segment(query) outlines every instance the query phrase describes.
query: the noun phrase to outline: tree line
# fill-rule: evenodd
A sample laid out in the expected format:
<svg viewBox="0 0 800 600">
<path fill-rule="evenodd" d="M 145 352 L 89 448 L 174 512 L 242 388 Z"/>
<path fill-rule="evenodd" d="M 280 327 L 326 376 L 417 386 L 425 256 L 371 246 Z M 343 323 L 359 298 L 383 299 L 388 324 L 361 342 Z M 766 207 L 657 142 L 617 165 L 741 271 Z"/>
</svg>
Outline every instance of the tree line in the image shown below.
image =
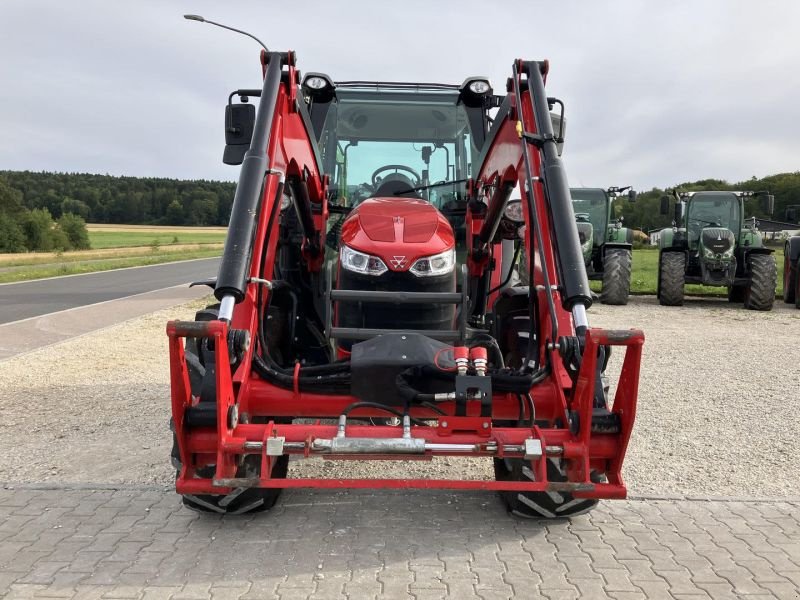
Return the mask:
<svg viewBox="0 0 800 600">
<path fill-rule="evenodd" d="M 0 178 L 11 188 L 21 193 L 21 205 L 28 210 L 45 209 L 56 219 L 68 213 L 94 223 L 210 226 L 227 225 L 236 187 L 234 183 L 217 181 L 135 177 L 119 177 L 107 175 L 21 171 L 0 171 Z"/>
<path fill-rule="evenodd" d="M 0 171 L 0 252 L 45 251 L 88 248 L 89 243 L 84 222 L 124 224 L 186 225 L 194 226 L 227 225 L 236 187 L 234 183 L 204 180 L 185 180 L 88 174 L 21 171 Z M 786 220 L 787 210 L 791 205 L 800 205 L 800 172 L 778 174 L 732 183 L 723 180 L 709 179 L 679 184 L 672 187 L 688 191 L 711 190 L 767 190 L 775 196 L 775 220 Z M 666 190 L 655 188 L 640 192 L 636 203 L 630 203 L 623 198 L 616 200 L 615 215 L 624 217 L 626 226 L 647 232 L 670 225 L 672 216 L 659 213 L 660 198 Z M 757 200 L 745 202 L 747 217 L 766 218 Z"/>
</svg>

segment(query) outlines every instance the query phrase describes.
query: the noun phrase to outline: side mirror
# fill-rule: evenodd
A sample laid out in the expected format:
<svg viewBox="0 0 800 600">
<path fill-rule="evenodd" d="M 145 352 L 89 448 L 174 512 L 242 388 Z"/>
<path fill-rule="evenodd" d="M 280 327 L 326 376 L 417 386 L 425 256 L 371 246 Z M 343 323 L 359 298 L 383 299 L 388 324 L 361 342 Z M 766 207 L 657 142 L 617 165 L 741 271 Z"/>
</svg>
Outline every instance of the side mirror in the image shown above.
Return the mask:
<svg viewBox="0 0 800 600">
<path fill-rule="evenodd" d="M 771 216 L 774 212 L 774 195 L 770 194 L 766 194 L 761 197 L 761 211 Z"/>
<path fill-rule="evenodd" d="M 249 148 L 253 134 L 256 112 L 255 105 L 243 103 L 245 104 L 227 104 L 225 111 L 225 138 L 226 144 L 223 156 L 223 163 L 231 165 L 237 165 L 242 163 L 245 154 Z"/>
<path fill-rule="evenodd" d="M 628 193 L 628 201 L 631 203 L 636 203 L 637 193 L 635 190 L 631 189 Z"/>
<path fill-rule="evenodd" d="M 675 207 L 675 218 L 676 226 L 679 227 L 681 226 L 682 220 L 683 204 L 680 202 L 676 202 Z"/>
<path fill-rule="evenodd" d="M 566 119 L 563 119 L 559 113 L 550 113 L 552 125 L 557 144 L 557 152 L 558 156 L 561 156 L 563 152 L 566 124 Z"/>
<path fill-rule="evenodd" d="M 665 195 L 660 198 L 660 215 L 669 215 L 669 210 L 670 196 Z"/>
</svg>

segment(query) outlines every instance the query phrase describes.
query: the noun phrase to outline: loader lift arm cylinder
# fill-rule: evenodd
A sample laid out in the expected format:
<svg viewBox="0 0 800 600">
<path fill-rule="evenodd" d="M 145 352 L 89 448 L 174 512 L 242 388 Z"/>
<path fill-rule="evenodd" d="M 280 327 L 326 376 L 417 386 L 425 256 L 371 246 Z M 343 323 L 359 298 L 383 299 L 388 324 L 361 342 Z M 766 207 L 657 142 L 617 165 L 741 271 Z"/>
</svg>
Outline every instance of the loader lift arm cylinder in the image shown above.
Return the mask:
<svg viewBox="0 0 800 600">
<path fill-rule="evenodd" d="M 555 237 L 558 261 L 563 288 L 562 303 L 565 310 L 572 311 L 576 319 L 576 326 L 585 326 L 585 309 L 592 304 L 591 293 L 575 222 L 575 218 L 565 171 L 558 153 L 556 140 L 553 130 L 541 69 L 542 63 L 533 61 L 523 63 L 526 74 L 532 111 L 536 122 L 537 144 L 541 146 L 543 183 L 545 187 L 545 197 L 549 206 Z"/>
<path fill-rule="evenodd" d="M 222 302 L 219 316 L 221 320 L 230 320 L 234 304 L 244 300 L 252 255 L 252 250 L 265 177 L 269 160 L 267 149 L 279 91 L 283 61 L 280 53 L 270 52 L 250 146 L 244 157 L 233 203 L 225 245 L 214 292 L 215 297 Z"/>
</svg>

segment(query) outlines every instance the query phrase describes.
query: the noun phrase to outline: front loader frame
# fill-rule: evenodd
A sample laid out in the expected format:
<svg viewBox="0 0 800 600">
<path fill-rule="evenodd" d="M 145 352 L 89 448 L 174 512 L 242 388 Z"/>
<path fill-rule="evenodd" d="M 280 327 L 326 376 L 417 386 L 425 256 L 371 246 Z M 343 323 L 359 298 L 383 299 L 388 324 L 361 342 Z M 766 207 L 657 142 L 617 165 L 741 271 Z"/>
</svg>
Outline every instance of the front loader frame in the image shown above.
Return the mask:
<svg viewBox="0 0 800 600">
<path fill-rule="evenodd" d="M 477 402 L 469 403 L 466 415 L 457 416 L 455 401 L 437 402 L 438 411 L 412 404 L 404 418 L 404 426 L 348 424 L 345 410 L 360 399 L 348 394 L 327 394 L 303 390 L 300 364 L 295 366 L 292 386 L 276 385 L 253 372 L 259 317 L 270 296 L 278 242 L 271 228 L 285 185 L 294 185 L 292 197 L 304 228 L 303 256 L 308 271 L 320 273 L 326 248 L 320 241 L 327 222 L 327 178 L 320 170 L 309 123 L 298 89 L 293 53 L 262 53 L 265 79 L 252 143 L 244 161 L 215 292 L 221 303 L 219 320 L 196 322 L 171 321 L 168 325 L 172 411 L 181 466 L 176 478 L 177 493 L 227 495 L 241 488 L 342 487 L 430 488 L 535 491 L 567 491 L 580 498 L 625 498 L 626 492 L 621 470 L 635 417 L 643 336 L 638 330 L 610 331 L 588 328 L 585 309 L 592 303 L 566 179 L 561 165 L 543 88 L 549 63 L 515 61 L 509 95 L 487 139 L 478 175 L 468 185 L 472 198 L 466 215 L 469 249 L 466 273 L 473 278 L 489 277 L 491 270 L 495 222 L 512 186 L 519 184 L 525 206 L 525 250 L 531 270 L 529 303 L 532 320 L 539 324 L 538 346 L 531 348 L 525 366 L 539 375 L 528 391 L 533 405 L 528 425 L 509 425 L 522 417 L 516 395 L 495 392 L 486 400 L 491 408 L 487 416 Z M 271 476 L 276 460 L 283 455 L 318 456 L 335 459 L 430 459 L 439 455 L 524 459 L 536 476 L 534 481 L 483 481 L 431 479 L 357 479 L 279 478 Z M 216 420 L 213 426 L 187 427 L 186 415 L 200 400 L 192 394 L 184 348 L 185 338 L 201 338 L 214 348 Z M 613 345 L 626 349 L 611 413 L 611 429 L 594 423 L 599 354 Z M 567 481 L 548 481 L 546 458 L 559 457 L 566 466 Z M 359 406 L 348 413 L 354 419 L 386 416 L 373 408 Z M 243 458 L 259 455 L 260 474 L 241 473 Z M 489 309 L 500 294 L 495 291 L 476 306 Z M 569 371 L 566 358 L 577 359 L 578 366 Z M 321 420 L 338 418 L 338 425 L 323 424 Z M 214 464 L 213 476 L 199 468 Z M 290 420 L 312 419 L 307 425 Z"/>
</svg>

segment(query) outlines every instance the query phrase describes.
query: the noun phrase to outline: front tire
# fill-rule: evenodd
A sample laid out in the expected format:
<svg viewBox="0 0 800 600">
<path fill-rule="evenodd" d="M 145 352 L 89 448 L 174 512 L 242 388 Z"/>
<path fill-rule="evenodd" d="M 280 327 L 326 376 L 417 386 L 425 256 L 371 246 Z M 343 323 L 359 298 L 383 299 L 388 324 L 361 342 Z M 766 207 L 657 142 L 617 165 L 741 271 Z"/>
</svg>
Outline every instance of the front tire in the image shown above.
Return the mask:
<svg viewBox="0 0 800 600">
<path fill-rule="evenodd" d="M 612 305 L 627 305 L 630 291 L 631 269 L 631 251 L 623 249 L 608 249 L 605 254 L 603 261 L 603 280 L 600 298 L 601 303 Z"/>
<path fill-rule="evenodd" d="M 509 512 L 514 515 L 523 518 L 568 518 L 589 512 L 598 504 L 598 500 L 581 498 L 576 498 L 569 492 L 533 492 L 501 491 L 500 495 Z M 522 459 L 494 459 L 496 481 L 535 481 L 535 474 L 531 471 L 529 462 Z M 547 457 L 547 477 L 549 481 L 558 482 L 568 481 L 559 458 Z"/>
<path fill-rule="evenodd" d="M 772 310 L 774 304 L 777 279 L 777 269 L 774 257 L 768 254 L 751 254 L 748 258 L 750 270 L 750 281 L 746 288 L 744 305 L 746 309 L 764 311 Z"/>
<path fill-rule="evenodd" d="M 659 294 L 658 296 L 660 304 L 666 306 L 683 306 L 684 298 L 685 254 L 678 252 L 666 252 L 661 255 L 659 274 Z"/>
<path fill-rule="evenodd" d="M 229 495 L 182 495 L 182 503 L 189 509 L 204 513 L 217 514 L 243 514 L 268 510 L 274 506 L 281 494 L 282 488 L 238 488 Z M 202 385 L 206 370 L 201 351 L 203 340 L 191 338 L 187 338 L 185 346 L 185 355 L 192 396 L 200 397 Z M 248 455 L 242 462 L 236 477 L 251 477 L 260 475 L 260 455 Z M 182 469 L 182 465 L 173 423 L 171 417 L 169 426 L 172 431 L 173 443 L 170 455 L 172 465 L 176 470 L 176 479 Z M 273 465 L 271 476 L 275 478 L 285 478 L 288 472 L 288 456 L 284 455 L 278 458 Z M 219 304 L 214 304 L 196 313 L 195 321 L 209 321 L 218 317 Z M 213 477 L 214 465 L 209 465 L 199 470 L 203 477 Z"/>
</svg>

